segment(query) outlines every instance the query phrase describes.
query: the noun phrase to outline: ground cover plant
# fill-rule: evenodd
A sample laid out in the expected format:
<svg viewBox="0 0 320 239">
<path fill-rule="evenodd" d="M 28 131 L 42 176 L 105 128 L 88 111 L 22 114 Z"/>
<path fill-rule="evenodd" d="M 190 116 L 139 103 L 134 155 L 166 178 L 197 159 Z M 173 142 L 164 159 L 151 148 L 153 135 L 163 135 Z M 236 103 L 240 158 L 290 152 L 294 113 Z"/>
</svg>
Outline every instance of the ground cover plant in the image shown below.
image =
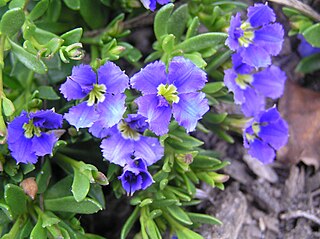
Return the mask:
<svg viewBox="0 0 320 239">
<path fill-rule="evenodd" d="M 217 149 L 204 147 L 205 138 L 212 134 L 232 146 L 240 137 L 246 153 L 261 165 L 273 163 L 278 150 L 291 151 L 284 145 L 293 143 L 289 136 L 291 118 L 284 119 L 277 108 L 277 101 L 284 93 L 288 74 L 274 60 L 282 52 L 287 34 L 301 41 L 298 48 L 301 58 L 295 71 L 310 76 L 319 69 L 319 16 L 313 9 L 302 3 L 293 5 L 291 1 L 284 1 L 283 13 L 287 16 L 289 31 L 279 21 L 271 3 L 260 1 L 238 1 L 192 0 L 186 1 L 154 0 L 1 0 L 0 5 L 0 142 L 0 238 L 141 238 L 145 239 L 168 238 L 190 239 L 207 238 L 200 228 L 204 224 L 221 226 L 227 222 L 198 209 L 204 198 L 203 184 L 223 191 L 229 178 L 227 168 L 230 163 Z M 92 230 L 94 224 L 105 224 L 102 229 Z M 103 213 L 110 214 L 112 219 L 106 220 Z M 123 216 L 113 230 L 119 215 Z M 281 158 L 290 157 L 285 152 Z M 115 201 L 117 206 L 110 208 Z"/>
</svg>

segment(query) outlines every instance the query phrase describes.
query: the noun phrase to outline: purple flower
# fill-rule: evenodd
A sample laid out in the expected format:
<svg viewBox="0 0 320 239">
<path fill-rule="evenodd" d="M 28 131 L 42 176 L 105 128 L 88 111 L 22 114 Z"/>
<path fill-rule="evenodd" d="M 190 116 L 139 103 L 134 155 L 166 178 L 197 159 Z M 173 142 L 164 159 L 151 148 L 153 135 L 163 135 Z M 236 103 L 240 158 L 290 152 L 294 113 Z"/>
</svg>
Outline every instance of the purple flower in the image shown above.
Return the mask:
<svg viewBox="0 0 320 239">
<path fill-rule="evenodd" d="M 132 87 L 142 92 L 142 96 L 135 100 L 139 108 L 138 113 L 147 118 L 151 130 L 158 135 L 162 135 L 168 132 L 168 127 L 172 113 L 178 124 L 185 128 L 189 132 L 194 130 L 198 121 L 209 109 L 208 103 L 204 93 L 198 91 L 202 89 L 207 81 L 205 72 L 200 69 L 189 60 L 182 57 L 174 57 L 168 68 L 167 74 L 165 63 L 158 61 L 149 64 L 139 72 L 134 75 L 131 79 L 131 83 Z"/>
<path fill-rule="evenodd" d="M 247 116 L 253 116 L 257 114 L 265 108 L 265 97 L 269 97 L 273 99 L 279 98 L 283 94 L 286 77 L 285 73 L 278 67 L 274 66 L 273 65 L 255 73 L 254 68 L 242 62 L 240 54 L 235 53 L 232 57 L 233 68 L 225 71 L 224 82 L 228 89 L 233 92 L 234 96 L 234 100 L 236 104 L 241 104 L 242 109 L 243 113 Z"/>
<path fill-rule="evenodd" d="M 122 175 L 118 178 L 121 180 L 123 188 L 127 191 L 128 195 L 133 195 L 134 192 L 138 190 L 144 190 L 148 187 L 153 183 L 153 180 L 151 175 L 148 171 L 146 162 L 140 158 L 136 158 L 138 159 L 132 160 L 123 168 L 123 172 Z"/>
<path fill-rule="evenodd" d="M 64 116 L 67 121 L 78 129 L 92 126 L 95 121 L 99 121 L 104 127 L 111 127 L 120 121 L 125 110 L 125 95 L 121 93 L 128 87 L 128 78 L 118 66 L 111 62 L 107 62 L 98 69 L 97 75 L 89 65 L 82 65 L 73 67 L 72 75 L 68 77 L 66 82 L 60 86 L 60 90 L 61 92 L 67 100 L 81 100 L 85 99 L 86 101 L 79 104 L 71 108 Z"/>
<path fill-rule="evenodd" d="M 24 111 L 17 117 L 8 125 L 8 146 L 10 150 L 12 155 L 18 163 L 36 163 L 38 156 L 42 156 L 53 153 L 52 152 L 53 147 L 58 140 L 53 132 L 43 132 L 42 130 L 48 129 L 50 130 L 60 128 L 62 124 L 62 116 L 56 113 L 51 110 L 40 110 L 40 111 L 28 113 Z"/>
<path fill-rule="evenodd" d="M 230 26 L 228 33 L 229 35 L 226 41 L 226 45 L 228 45 L 230 49 L 238 52 L 242 57 L 244 63 L 257 68 L 262 67 L 266 67 L 271 64 L 271 56 L 278 55 L 282 47 L 284 32 L 282 26 L 278 23 L 273 23 L 275 20 L 275 15 L 272 9 L 263 4 L 256 4 L 253 6 L 249 7 L 247 15 L 248 17 L 247 21 L 241 22 L 240 13 L 237 13 L 235 17 L 231 16 Z"/>
<path fill-rule="evenodd" d="M 151 165 L 163 157 L 164 151 L 157 138 L 144 136 L 140 134 L 149 127 L 145 117 L 135 114 L 129 114 L 128 117 L 116 125 L 110 128 L 103 128 L 97 121 L 89 130 L 93 135 L 100 138 L 105 138 L 102 140 L 101 147 L 104 158 L 113 163 L 123 166 L 128 163 L 132 161 L 132 158 L 141 158 L 145 161 L 147 165 Z"/>
<path fill-rule="evenodd" d="M 320 53 L 320 48 L 314 47 L 309 43 L 306 40 L 303 36 L 304 35 L 298 35 L 298 37 L 301 41 L 298 47 L 298 51 L 299 53 L 303 58 L 317 53 Z"/>
<path fill-rule="evenodd" d="M 244 143 L 245 148 L 249 149 L 249 154 L 260 161 L 265 164 L 273 162 L 275 155 L 275 151 L 279 149 L 284 146 L 287 142 L 288 138 L 288 126 L 285 120 L 282 119 L 277 109 L 274 107 L 262 112 L 249 122 L 243 133 Z"/>
<path fill-rule="evenodd" d="M 162 5 L 166 4 L 172 1 L 170 0 L 140 0 L 142 4 L 143 4 L 146 9 L 151 9 L 149 10 L 154 11 L 156 9 L 156 5 L 157 3 L 161 5 Z"/>
</svg>

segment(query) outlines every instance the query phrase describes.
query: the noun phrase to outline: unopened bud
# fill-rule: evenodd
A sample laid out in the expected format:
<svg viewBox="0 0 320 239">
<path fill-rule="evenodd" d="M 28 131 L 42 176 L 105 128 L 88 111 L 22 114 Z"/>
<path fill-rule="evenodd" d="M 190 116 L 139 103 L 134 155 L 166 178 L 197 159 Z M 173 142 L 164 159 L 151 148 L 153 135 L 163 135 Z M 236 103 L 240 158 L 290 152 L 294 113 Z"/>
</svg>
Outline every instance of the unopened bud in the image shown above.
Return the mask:
<svg viewBox="0 0 320 239">
<path fill-rule="evenodd" d="M 93 171 L 92 175 L 96 183 L 100 184 L 101 185 L 108 185 L 109 183 L 109 182 L 106 176 L 101 172 Z"/>
<path fill-rule="evenodd" d="M 220 174 L 213 172 L 211 172 L 207 173 L 211 176 L 214 181 L 215 182 L 219 183 L 223 183 L 227 181 L 229 178 L 229 176 L 224 174 Z"/>
<path fill-rule="evenodd" d="M 71 62 L 68 60 L 79 60 L 83 59 L 84 55 L 84 52 L 82 48 L 83 47 L 81 43 L 75 43 L 68 46 L 62 46 L 59 51 L 59 53 L 60 57 L 63 62 L 67 63 Z"/>
<path fill-rule="evenodd" d="M 38 191 L 38 186 L 36 182 L 34 177 L 30 177 L 23 180 L 20 184 L 20 185 L 23 189 L 26 194 L 33 200 L 34 200 L 36 195 Z"/>
</svg>

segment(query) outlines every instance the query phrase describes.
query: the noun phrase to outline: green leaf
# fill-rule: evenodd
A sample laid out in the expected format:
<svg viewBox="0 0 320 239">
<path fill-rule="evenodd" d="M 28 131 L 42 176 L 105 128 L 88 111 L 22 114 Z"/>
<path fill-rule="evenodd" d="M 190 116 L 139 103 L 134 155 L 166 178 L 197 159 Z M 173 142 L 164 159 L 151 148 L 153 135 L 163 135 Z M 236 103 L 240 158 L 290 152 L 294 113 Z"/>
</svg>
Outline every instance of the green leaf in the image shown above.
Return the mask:
<svg viewBox="0 0 320 239">
<path fill-rule="evenodd" d="M 76 201 L 73 196 L 65 196 L 67 197 L 63 197 L 52 199 L 45 199 L 44 201 L 44 205 L 47 210 L 65 212 L 77 213 L 86 214 L 92 214 L 97 212 L 102 209 L 102 207 L 99 203 L 92 199 L 88 198 L 86 198 L 80 202 Z"/>
<path fill-rule="evenodd" d="M 180 228 L 175 231 L 178 237 L 178 239 L 205 239 L 202 236 L 195 232 L 185 227 L 181 228 Z"/>
<path fill-rule="evenodd" d="M 121 239 L 125 239 L 132 228 L 139 217 L 140 209 L 139 207 L 135 207 L 135 209 L 134 210 L 126 221 L 124 225 L 121 230 Z"/>
<path fill-rule="evenodd" d="M 22 9 L 20 8 L 14 8 L 9 10 L 2 16 L 0 24 L 0 31 L 1 33 L 10 37 L 17 33 L 19 31 L 23 24 L 25 20 L 25 15 Z"/>
<path fill-rule="evenodd" d="M 320 22 L 309 27 L 305 30 L 303 31 L 303 35 L 308 42 L 314 47 L 320 47 L 320 40 L 319 42 L 320 36 Z"/>
<path fill-rule="evenodd" d="M 314 54 L 304 58 L 300 61 L 295 70 L 295 71 L 305 73 L 305 74 L 314 72 L 320 69 L 320 53 L 316 54 Z"/>
<path fill-rule="evenodd" d="M 40 172 L 38 173 L 36 177 L 36 181 L 38 186 L 38 193 L 40 194 L 45 192 L 49 183 L 51 176 L 51 165 L 49 160 L 47 159 L 46 159 L 42 167 Z"/>
<path fill-rule="evenodd" d="M 200 22 L 198 18 L 199 17 L 194 17 L 191 22 L 189 26 L 188 25 L 188 29 L 186 35 L 186 39 L 190 38 L 196 35 L 198 31 L 199 25 L 200 27 Z"/>
<path fill-rule="evenodd" d="M 181 50 L 186 53 L 197 51 L 211 47 L 215 46 L 224 42 L 226 39 L 228 35 L 226 33 L 214 32 L 210 32 L 208 33 L 204 33 L 200 35 L 195 36 L 188 39 L 187 39 L 175 47 L 180 50 Z"/>
<path fill-rule="evenodd" d="M 73 168 L 74 172 L 74 177 L 71 190 L 76 201 L 79 202 L 85 199 L 90 189 L 90 182 L 89 178 L 78 169 L 77 168 Z"/>
<path fill-rule="evenodd" d="M 209 215 L 199 213 L 195 213 L 189 212 L 187 213 L 191 220 L 195 223 L 207 224 L 216 225 L 222 225 L 222 222 L 216 218 Z"/>
<path fill-rule="evenodd" d="M 52 213 L 48 212 L 49 213 L 44 213 L 41 215 L 42 219 L 42 227 L 45 228 L 59 223 L 61 220 L 56 216 Z"/>
<path fill-rule="evenodd" d="M 186 4 L 184 4 L 179 7 L 179 8 L 175 10 L 169 18 L 167 22 L 167 33 L 169 34 L 173 34 L 176 38 L 177 43 L 180 39 L 186 28 L 186 26 L 189 16 L 188 9 L 188 5 Z"/>
<path fill-rule="evenodd" d="M 14 41 L 9 40 L 12 47 L 12 52 L 19 60 L 22 63 L 28 68 L 40 74 L 44 74 L 47 72 L 47 68 L 43 61 L 36 56 L 28 52 L 20 46 L 13 42 Z"/>
<path fill-rule="evenodd" d="M 51 86 L 41 86 L 38 88 L 39 94 L 39 98 L 47 100 L 59 100 L 60 98 Z"/>
<path fill-rule="evenodd" d="M 49 188 L 45 194 L 45 198 L 48 199 L 53 199 L 61 197 L 70 196 L 72 196 L 71 189 L 70 191 L 73 180 L 73 177 L 70 175 L 66 177 L 59 181 L 55 184 Z"/>
<path fill-rule="evenodd" d="M 205 60 L 204 60 L 199 52 L 192 52 L 194 53 L 184 54 L 184 58 L 185 57 L 189 59 L 198 67 L 202 69 L 206 67 L 207 64 Z"/>
<path fill-rule="evenodd" d="M 81 28 L 78 28 L 71 30 L 67 32 L 62 35 L 61 36 L 61 37 L 64 41 L 64 45 L 70 45 L 74 43 L 78 43 L 79 42 L 81 38 L 83 33 L 83 29 Z"/>
<path fill-rule="evenodd" d="M 214 114 L 216 113 L 209 113 L 204 116 L 204 120 L 209 123 L 215 124 L 219 124 L 223 122 L 226 118 L 228 115 L 228 113 Z"/>
<path fill-rule="evenodd" d="M 208 65 L 206 69 L 207 71 L 211 71 L 215 70 L 228 60 L 229 60 L 232 53 L 232 51 L 230 50 L 228 50 L 224 52 L 220 52 L 215 55 L 213 59 Z"/>
<path fill-rule="evenodd" d="M 29 238 L 29 236 L 33 228 L 33 223 L 30 222 L 32 221 L 28 218 L 23 226 L 21 230 L 20 237 L 20 239 Z"/>
<path fill-rule="evenodd" d="M 154 24 L 154 32 L 156 37 L 159 42 L 161 38 L 161 37 L 167 34 L 168 32 L 167 27 L 167 23 L 170 16 L 173 10 L 174 6 L 171 2 L 170 4 L 164 5 L 157 13 L 155 17 Z"/>
<path fill-rule="evenodd" d="M 1 211 L 4 215 L 0 215 L 1 217 L 0 221 L 2 220 L 6 221 L 9 220 L 13 220 L 13 216 L 10 210 L 9 206 L 3 203 L 0 203 L 0 207 Z"/>
<path fill-rule="evenodd" d="M 5 186 L 4 197 L 4 198 L 7 204 L 10 208 L 11 212 L 12 212 L 13 216 L 17 216 L 23 214 L 27 212 L 27 199 L 23 189 L 18 186 L 12 184 L 8 184 Z"/>
<path fill-rule="evenodd" d="M 67 6 L 68 7 L 73 10 L 79 10 L 80 8 L 80 0 L 64 0 L 64 2 Z"/>
<path fill-rule="evenodd" d="M 8 98 L 4 97 L 2 99 L 2 104 L 4 115 L 8 117 L 9 116 L 10 116 L 15 112 L 15 108 L 12 102 Z"/>
<path fill-rule="evenodd" d="M 206 169 L 210 169 L 214 166 L 221 163 L 221 161 L 215 158 L 204 155 L 197 155 L 194 159 L 191 165 L 191 167 L 202 168 Z"/>
<path fill-rule="evenodd" d="M 33 21 L 39 18 L 47 11 L 49 4 L 49 0 L 42 0 L 38 2 L 34 7 L 28 16 L 29 19 Z"/>
<path fill-rule="evenodd" d="M 186 212 L 181 208 L 178 206 L 172 205 L 165 208 L 168 210 L 168 211 L 172 216 L 174 218 L 180 222 L 185 224 L 187 225 L 191 225 L 193 224 Z"/>
<path fill-rule="evenodd" d="M 210 82 L 212 83 L 207 83 L 202 90 L 203 92 L 208 94 L 213 93 L 215 93 L 219 91 L 225 86 L 223 82 Z"/>
<path fill-rule="evenodd" d="M 144 222 L 146 228 L 145 229 L 149 237 L 153 239 L 162 239 L 161 233 L 160 232 L 156 224 L 152 219 L 148 218 L 147 218 L 145 222 L 145 224 Z"/>
<path fill-rule="evenodd" d="M 9 4 L 9 9 L 19 8 L 23 9 L 25 6 L 28 0 L 12 0 Z"/>
<path fill-rule="evenodd" d="M 42 227 L 42 220 L 40 216 L 39 215 L 38 220 L 35 226 L 32 230 L 30 235 L 30 239 L 46 239 L 47 237 L 47 231 L 46 229 Z"/>
<path fill-rule="evenodd" d="M 83 18 L 88 25 L 93 29 L 97 28 L 102 27 L 107 19 L 106 12 L 106 8 L 101 4 L 99 0 L 80 0 L 80 4 L 81 8 L 80 9 L 80 13 Z"/>
</svg>

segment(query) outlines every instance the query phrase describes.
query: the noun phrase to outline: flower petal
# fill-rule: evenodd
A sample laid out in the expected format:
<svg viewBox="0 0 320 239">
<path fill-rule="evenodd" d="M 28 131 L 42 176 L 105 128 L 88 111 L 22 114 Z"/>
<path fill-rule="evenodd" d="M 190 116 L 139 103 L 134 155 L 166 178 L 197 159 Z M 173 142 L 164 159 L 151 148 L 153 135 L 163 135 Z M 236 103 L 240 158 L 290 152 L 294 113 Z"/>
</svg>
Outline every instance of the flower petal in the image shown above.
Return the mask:
<svg viewBox="0 0 320 239">
<path fill-rule="evenodd" d="M 134 145 L 132 141 L 133 140 L 128 140 L 123 138 L 120 134 L 114 134 L 109 137 L 110 138 L 103 139 L 100 147 L 101 147 L 104 158 L 113 163 L 123 166 L 129 162 L 134 152 Z"/>
<path fill-rule="evenodd" d="M 108 61 L 102 66 L 98 69 L 98 83 L 100 84 L 104 84 L 106 87 L 106 92 L 114 94 L 123 93 L 125 89 L 127 89 L 129 85 L 129 79 L 127 75 L 115 64 L 111 62 Z"/>
<path fill-rule="evenodd" d="M 166 84 L 166 78 L 167 80 L 166 71 L 166 67 L 164 63 L 160 61 L 156 61 L 156 62 L 148 64 L 145 68 L 141 69 L 141 71 L 137 73 L 130 79 L 130 83 L 133 88 L 138 90 L 142 92 L 142 94 L 157 94 L 158 92 L 157 87 L 161 84 Z"/>
<path fill-rule="evenodd" d="M 178 93 L 188 93 L 197 91 L 202 89 L 207 81 L 206 73 L 195 65 L 190 60 L 183 57 L 174 57 L 171 62 L 169 66 L 168 80 L 168 84 L 174 84 L 177 88 Z"/>
<path fill-rule="evenodd" d="M 24 135 L 22 135 L 13 143 L 8 143 L 8 146 L 11 152 L 12 157 L 18 162 L 16 163 L 30 163 L 34 164 L 36 163 L 38 158 L 35 153 L 32 149 L 32 140 L 28 138 L 25 138 Z"/>
<path fill-rule="evenodd" d="M 26 131 L 22 128 L 24 124 L 29 122 L 29 118 L 27 112 L 23 111 L 21 111 L 23 112 L 10 123 L 8 125 L 8 143 L 11 144 L 17 141 L 22 135 L 24 138 L 24 132 Z"/>
<path fill-rule="evenodd" d="M 225 43 L 230 49 L 234 51 L 239 49 L 238 48 L 240 47 L 239 42 L 239 38 L 244 35 L 242 34 L 244 33 L 242 29 L 240 28 L 241 24 L 241 14 L 237 12 L 236 16 L 231 16 L 230 26 L 228 32 L 228 38 L 227 38 Z"/>
<path fill-rule="evenodd" d="M 136 191 L 141 189 L 142 183 L 142 179 L 141 175 L 137 174 L 137 175 L 133 172 L 132 172 L 131 168 L 128 168 L 124 167 L 122 175 L 118 178 L 121 180 L 122 186 L 126 191 L 129 195 L 131 195 Z"/>
<path fill-rule="evenodd" d="M 235 53 L 232 55 L 232 59 L 233 69 L 239 74 L 247 74 L 251 73 L 254 69 L 255 68 L 244 63 L 242 58 L 240 54 L 239 53 Z"/>
<path fill-rule="evenodd" d="M 230 91 L 232 91 L 234 95 L 234 100 L 236 104 L 241 104 L 246 101 L 245 100 L 244 94 L 244 90 L 239 87 L 235 80 L 238 76 L 236 72 L 232 69 L 228 69 L 224 71 L 225 75 L 224 76 L 224 83 Z"/>
<path fill-rule="evenodd" d="M 260 113 L 265 107 L 265 99 L 263 95 L 258 94 L 255 90 L 251 88 L 247 88 L 244 92 L 245 101 L 241 106 L 241 108 L 245 116 L 249 117 L 254 116 Z"/>
<path fill-rule="evenodd" d="M 58 139 L 57 139 L 53 133 L 50 134 L 42 133 L 40 137 L 34 136 L 32 139 L 32 149 L 38 157 L 39 156 L 45 156 L 43 155 L 51 154 L 54 146 Z"/>
<path fill-rule="evenodd" d="M 288 126 L 285 120 L 282 119 L 279 113 L 275 107 L 274 107 L 263 113 L 262 117 L 260 119 L 261 126 L 258 135 L 263 141 L 271 145 L 274 149 L 278 150 L 286 144 L 288 140 Z"/>
<path fill-rule="evenodd" d="M 284 72 L 278 67 L 272 65 L 272 66 L 253 75 L 254 80 L 252 83 L 253 87 L 262 94 L 267 97 L 274 99 L 281 97 L 284 91 L 284 87 L 286 79 L 286 76 Z"/>
<path fill-rule="evenodd" d="M 67 100 L 78 99 L 84 98 L 93 88 L 93 84 L 97 83 L 96 82 L 96 75 L 95 73 L 90 66 L 91 65 L 80 65 L 78 66 L 74 66 L 72 70 L 72 75 L 68 77 L 66 82 L 65 83 L 61 85 L 60 90 L 61 92 Z"/>
<path fill-rule="evenodd" d="M 246 48 L 242 47 L 241 49 L 240 47 L 239 54 L 240 52 L 242 59 L 243 57 L 243 62 L 251 66 L 253 66 L 256 68 L 262 67 L 266 67 L 270 65 L 271 63 L 271 58 L 269 53 L 261 46 L 256 46 L 251 44 Z"/>
<path fill-rule="evenodd" d="M 113 133 L 118 133 L 117 125 L 110 128 L 103 128 L 103 127 L 99 121 L 95 121 L 92 126 L 89 128 L 89 132 L 94 136 L 98 138 L 104 138 L 108 136 L 115 134 Z"/>
<path fill-rule="evenodd" d="M 270 23 L 275 21 L 276 19 L 274 11 L 267 5 L 263 4 L 254 4 L 254 6 L 250 6 L 248 9 L 248 15 L 247 13 L 248 19 L 252 27 L 259 27 Z"/>
<path fill-rule="evenodd" d="M 62 125 L 63 118 L 62 115 L 56 113 L 52 110 L 40 110 L 36 112 L 31 112 L 29 115 L 31 120 L 32 118 L 33 120 L 33 124 L 37 127 L 49 129 L 56 129 L 61 127 Z"/>
<path fill-rule="evenodd" d="M 168 132 L 168 128 L 171 117 L 171 109 L 169 105 L 170 104 L 164 104 L 162 101 L 161 97 L 159 97 L 155 95 L 145 95 L 147 96 L 142 96 L 136 99 L 135 101 L 138 105 L 139 108 L 137 112 L 148 119 L 149 127 L 154 133 L 158 135 L 162 135 Z"/>
<path fill-rule="evenodd" d="M 257 139 L 250 144 L 250 148 L 248 151 L 249 154 L 260 161 L 265 164 L 271 163 L 274 161 L 275 155 L 275 150 L 268 145 L 269 144 L 264 143 Z"/>
<path fill-rule="evenodd" d="M 134 141 L 134 151 L 135 151 L 134 155 L 139 158 L 143 159 L 147 164 L 147 165 L 151 165 L 158 161 L 160 159 L 161 159 L 164 154 L 164 149 L 160 144 L 157 138 L 142 136 L 141 135 L 139 141 Z"/>
<path fill-rule="evenodd" d="M 198 93 L 193 93 L 179 94 L 179 102 L 172 105 L 173 110 L 173 115 L 177 122 L 187 130 L 187 132 L 193 131 L 196 127 L 198 120 L 202 118 L 202 117 L 209 109 L 209 107 L 207 99 L 205 99 L 205 94 L 201 92 L 196 92 Z"/>
<path fill-rule="evenodd" d="M 117 94 L 115 95 L 107 94 L 105 100 L 97 105 L 97 112 L 99 115 L 98 123 L 104 128 L 108 128 L 113 126 L 119 122 L 121 120 L 124 113 L 126 109 L 125 104 L 125 100 L 126 96 L 123 94 Z"/>
<path fill-rule="evenodd" d="M 90 127 L 98 118 L 99 117 L 95 110 L 94 106 L 88 106 L 86 101 L 82 103 L 73 107 L 69 109 L 69 112 L 64 115 L 64 117 L 69 123 L 71 125 L 75 126 L 77 129 L 82 128 Z"/>
<path fill-rule="evenodd" d="M 255 45 L 259 45 L 259 46 L 264 48 L 268 53 L 274 56 L 278 54 L 281 50 L 284 39 L 284 31 L 282 25 L 278 23 L 274 23 L 276 24 L 271 24 L 263 27 L 255 32 L 255 36 L 253 40 Z"/>
</svg>

